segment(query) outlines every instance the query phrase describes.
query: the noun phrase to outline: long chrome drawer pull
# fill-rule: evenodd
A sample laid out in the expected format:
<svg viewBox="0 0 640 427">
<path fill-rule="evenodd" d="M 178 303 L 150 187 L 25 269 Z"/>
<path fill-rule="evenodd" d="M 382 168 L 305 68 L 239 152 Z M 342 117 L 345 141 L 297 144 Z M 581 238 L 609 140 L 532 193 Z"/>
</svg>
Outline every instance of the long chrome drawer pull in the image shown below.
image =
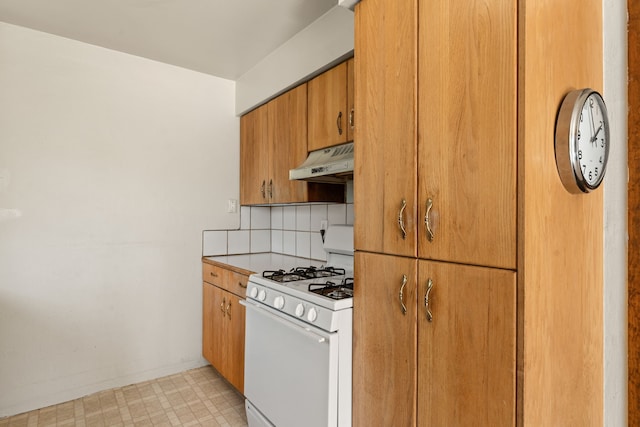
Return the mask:
<svg viewBox="0 0 640 427">
<path fill-rule="evenodd" d="M 403 276 L 401 287 L 399 293 L 399 298 L 402 309 L 403 316 L 404 315 L 406 315 L 407 311 L 407 309 L 404 303 L 404 296 L 403 292 L 405 287 L 407 283 L 407 277 L 408 276 L 404 275 Z"/>
<path fill-rule="evenodd" d="M 221 312 L 223 313 L 223 317 L 225 313 L 225 308 L 226 300 L 224 297 L 223 300 L 220 305 Z"/>
<path fill-rule="evenodd" d="M 402 234 L 402 239 L 406 239 L 406 231 L 404 221 L 404 212 L 406 208 L 406 204 L 407 204 L 405 199 L 402 199 L 401 206 L 401 207 L 398 214 L 398 224 Z"/>
<path fill-rule="evenodd" d="M 260 188 L 260 192 L 264 200 L 265 197 L 266 199 L 265 191 L 265 187 L 266 183 L 264 179 Z"/>
<path fill-rule="evenodd" d="M 426 203 L 426 211 L 424 221 L 425 226 L 427 234 L 427 238 L 430 243 L 434 240 L 434 233 L 432 227 L 431 217 L 430 216 L 433 205 L 433 201 L 430 197 Z"/>
<path fill-rule="evenodd" d="M 340 135 L 342 135 L 342 114 L 341 110 L 338 114 L 336 121 L 337 128 L 339 136 Z"/>
<path fill-rule="evenodd" d="M 433 317 L 429 304 L 429 299 L 430 293 L 433 287 L 433 282 L 431 278 L 429 278 L 427 282 L 427 288 L 424 299 L 424 302 L 426 310 L 426 317 L 429 322 L 433 322 Z"/>
<path fill-rule="evenodd" d="M 231 303 L 230 301 L 226 308 L 226 312 L 229 318 L 231 318 L 231 310 L 230 312 L 231 307 Z"/>
</svg>

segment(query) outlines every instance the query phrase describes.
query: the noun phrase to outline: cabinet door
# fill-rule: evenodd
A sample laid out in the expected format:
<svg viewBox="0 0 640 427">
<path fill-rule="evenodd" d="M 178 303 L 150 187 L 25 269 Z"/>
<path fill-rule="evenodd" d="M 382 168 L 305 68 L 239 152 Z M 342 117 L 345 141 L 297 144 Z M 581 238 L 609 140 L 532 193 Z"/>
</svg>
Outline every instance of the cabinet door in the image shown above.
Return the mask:
<svg viewBox="0 0 640 427">
<path fill-rule="evenodd" d="M 352 58 L 347 61 L 347 112 L 348 116 L 347 123 L 347 136 L 346 141 L 354 141 L 355 119 L 355 108 L 354 104 L 355 100 L 354 93 L 354 59 Z"/>
<path fill-rule="evenodd" d="M 224 373 L 226 345 L 226 329 L 225 308 L 227 300 L 225 296 L 226 292 L 215 286 L 205 282 L 203 285 L 203 355 L 219 372 Z"/>
<path fill-rule="evenodd" d="M 264 105 L 242 116 L 240 120 L 240 205 L 265 204 L 269 202 L 266 192 L 269 178 L 269 142 L 267 128 L 268 124 L 267 117 L 267 105 Z"/>
<path fill-rule="evenodd" d="M 303 202 L 307 201 L 307 185 L 304 181 L 289 180 L 289 170 L 299 166 L 307 157 L 307 85 L 303 84 L 279 96 L 268 103 L 270 154 L 270 176 L 268 186 L 271 203 L 282 203 Z"/>
<path fill-rule="evenodd" d="M 355 275 L 357 282 L 354 289 L 353 330 L 353 426 L 415 426 L 416 415 L 416 259 L 358 252 L 355 256 Z M 402 310 L 401 296 L 407 311 Z"/>
<path fill-rule="evenodd" d="M 244 340 L 245 330 L 245 307 L 239 304 L 239 298 L 227 292 L 227 304 L 226 308 L 227 324 L 227 348 L 225 369 L 224 376 L 240 393 L 244 393 L 244 352 L 245 344 Z"/>
<path fill-rule="evenodd" d="M 309 151 L 315 150 L 347 142 L 348 126 L 347 93 L 347 63 L 343 62 L 337 66 L 321 74 L 308 82 L 309 96 L 308 100 L 309 116 Z"/>
<path fill-rule="evenodd" d="M 419 257 L 462 263 L 516 269 L 516 179 L 517 115 L 516 104 L 517 54 L 517 2 L 494 0 L 472 3 L 464 0 L 421 2 L 418 26 L 419 30 L 418 165 L 420 227 Z M 428 210 L 433 240 L 429 242 L 424 219 Z"/>
<path fill-rule="evenodd" d="M 424 261 L 418 261 L 418 424 L 440 426 L 515 426 L 516 382 L 516 273 L 506 270 Z M 429 281 L 432 285 L 428 297 L 428 308 L 424 303 Z M 432 313 L 432 321 L 427 320 L 427 308 Z"/>
<path fill-rule="evenodd" d="M 416 48 L 417 44 L 416 35 L 417 0 L 399 0 L 391 2 L 380 0 L 368 0 L 357 4 L 355 12 L 355 98 L 356 125 L 354 185 L 355 210 L 354 237 L 355 249 L 416 257 L 417 252 L 416 193 L 417 180 L 416 149 Z M 401 228 L 399 216 L 403 223 Z"/>
</svg>

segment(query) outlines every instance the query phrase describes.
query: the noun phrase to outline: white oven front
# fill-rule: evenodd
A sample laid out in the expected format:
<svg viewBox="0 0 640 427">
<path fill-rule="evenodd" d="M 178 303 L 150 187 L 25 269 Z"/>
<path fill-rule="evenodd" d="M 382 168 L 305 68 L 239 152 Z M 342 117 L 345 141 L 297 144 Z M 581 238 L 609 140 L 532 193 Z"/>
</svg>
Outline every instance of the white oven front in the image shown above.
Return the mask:
<svg viewBox="0 0 640 427">
<path fill-rule="evenodd" d="M 305 323 L 257 302 L 248 299 L 242 303 L 246 306 L 245 351 L 245 394 L 247 398 L 247 414 L 250 427 L 258 426 L 297 427 L 301 426 L 318 427 L 337 426 L 339 422 L 339 345 L 338 332 L 327 332 Z"/>
</svg>

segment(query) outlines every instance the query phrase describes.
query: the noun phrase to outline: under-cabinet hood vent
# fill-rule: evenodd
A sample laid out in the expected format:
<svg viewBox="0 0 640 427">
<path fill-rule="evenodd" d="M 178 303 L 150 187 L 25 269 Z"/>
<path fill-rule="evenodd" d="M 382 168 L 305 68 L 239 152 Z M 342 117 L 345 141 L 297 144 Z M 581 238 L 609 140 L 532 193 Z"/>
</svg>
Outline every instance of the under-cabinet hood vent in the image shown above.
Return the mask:
<svg viewBox="0 0 640 427">
<path fill-rule="evenodd" d="M 308 157 L 298 168 L 290 170 L 289 175 L 290 180 L 303 180 L 316 182 L 335 183 L 342 183 L 353 177 L 354 161 L 354 147 L 353 142 L 311 152 Z"/>
</svg>

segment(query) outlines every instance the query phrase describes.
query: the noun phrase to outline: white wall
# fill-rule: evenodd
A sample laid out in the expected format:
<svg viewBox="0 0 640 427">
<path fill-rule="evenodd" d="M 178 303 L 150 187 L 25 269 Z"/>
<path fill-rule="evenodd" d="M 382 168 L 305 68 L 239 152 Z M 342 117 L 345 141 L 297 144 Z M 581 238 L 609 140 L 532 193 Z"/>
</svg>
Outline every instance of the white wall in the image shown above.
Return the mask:
<svg viewBox="0 0 640 427">
<path fill-rule="evenodd" d="M 293 87 L 352 55 L 354 47 L 354 15 L 352 11 L 340 6 L 336 6 L 297 34 L 262 60 L 237 80 L 236 103 L 236 111 L 238 115 L 244 114 L 255 107 Z"/>
<path fill-rule="evenodd" d="M 201 355 L 201 230 L 239 227 L 239 214 L 226 214 L 226 199 L 239 197 L 239 120 L 235 117 L 234 82 L 14 26 L 0 23 L 0 417 L 78 397 L 91 392 L 164 375 L 205 364 Z"/>
<path fill-rule="evenodd" d="M 606 426 L 616 427 L 627 425 L 627 215 L 627 182 L 628 178 L 627 159 L 627 21 L 626 2 L 614 0 L 603 0 L 604 56 L 604 95 L 611 123 L 611 140 L 610 157 L 604 187 L 604 234 L 604 341 L 604 418 Z"/>
</svg>

